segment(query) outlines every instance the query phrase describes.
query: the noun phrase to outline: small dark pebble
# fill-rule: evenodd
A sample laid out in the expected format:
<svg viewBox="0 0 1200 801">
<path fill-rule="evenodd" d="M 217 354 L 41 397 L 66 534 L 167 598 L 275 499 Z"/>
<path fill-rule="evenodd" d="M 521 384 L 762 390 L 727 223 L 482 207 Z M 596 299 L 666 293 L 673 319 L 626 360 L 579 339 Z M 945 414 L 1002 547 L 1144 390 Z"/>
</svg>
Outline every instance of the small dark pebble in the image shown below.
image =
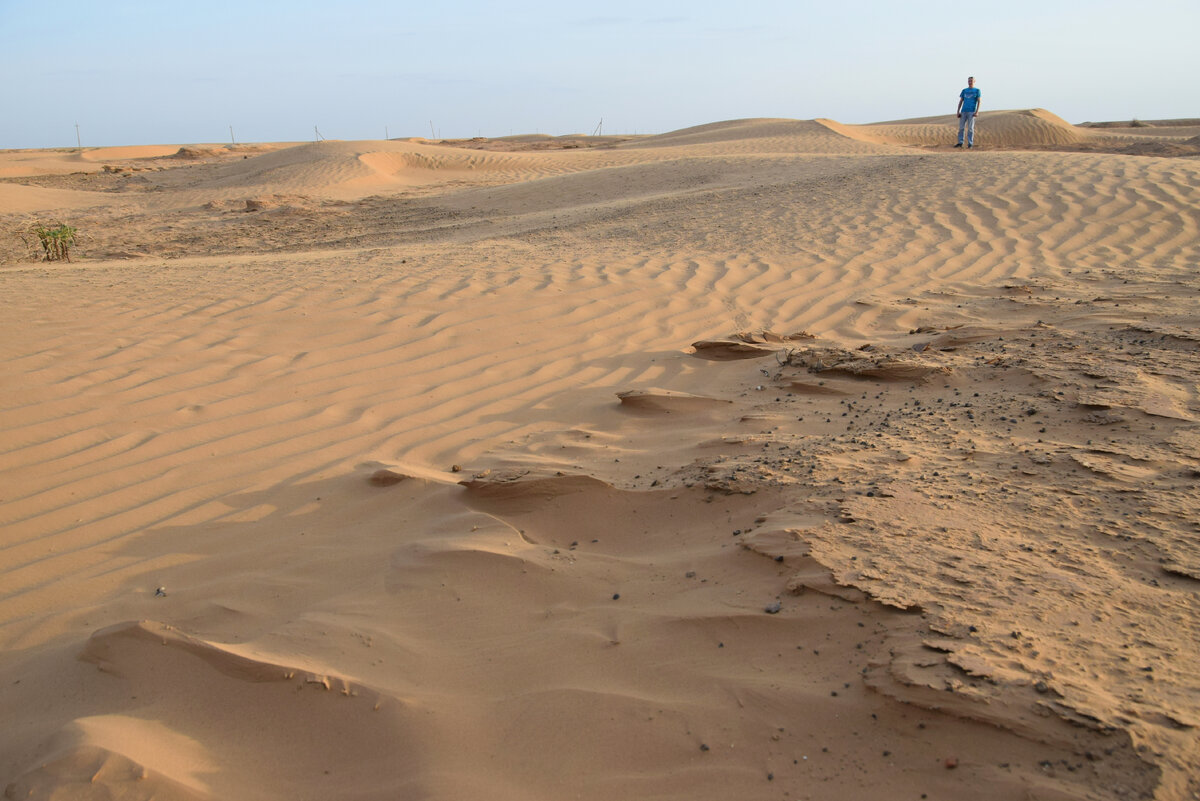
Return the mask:
<svg viewBox="0 0 1200 801">
<path fill-rule="evenodd" d="M 701 752 L 706 752 L 710 750 L 710 747 L 706 744 L 701 743 L 700 748 Z"/>
<path fill-rule="evenodd" d="M 774 773 L 768 773 L 767 776 L 767 780 L 769 781 L 773 781 L 774 777 Z"/>
<path fill-rule="evenodd" d="M 781 611 L 782 606 L 780 602 L 775 602 L 765 606 L 764 611 L 768 614 L 775 614 Z"/>
<path fill-rule="evenodd" d="M 619 593 L 615 593 L 611 596 L 613 600 L 617 600 L 621 597 Z"/>
<path fill-rule="evenodd" d="M 784 557 L 781 555 L 774 557 L 774 561 L 777 562 L 781 563 L 784 561 Z"/>
</svg>

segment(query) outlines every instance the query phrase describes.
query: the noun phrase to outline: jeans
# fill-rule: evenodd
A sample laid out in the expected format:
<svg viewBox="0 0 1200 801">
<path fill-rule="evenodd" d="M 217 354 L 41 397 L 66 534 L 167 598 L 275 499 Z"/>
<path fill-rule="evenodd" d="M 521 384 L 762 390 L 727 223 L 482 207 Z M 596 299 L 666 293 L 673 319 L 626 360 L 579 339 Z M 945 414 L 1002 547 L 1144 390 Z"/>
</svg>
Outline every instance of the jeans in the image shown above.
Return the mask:
<svg viewBox="0 0 1200 801">
<path fill-rule="evenodd" d="M 958 120 L 958 128 L 957 143 L 961 145 L 963 143 L 964 127 L 967 129 L 967 142 L 968 146 L 973 146 L 975 134 L 975 121 L 977 112 L 963 112 Z"/>
</svg>

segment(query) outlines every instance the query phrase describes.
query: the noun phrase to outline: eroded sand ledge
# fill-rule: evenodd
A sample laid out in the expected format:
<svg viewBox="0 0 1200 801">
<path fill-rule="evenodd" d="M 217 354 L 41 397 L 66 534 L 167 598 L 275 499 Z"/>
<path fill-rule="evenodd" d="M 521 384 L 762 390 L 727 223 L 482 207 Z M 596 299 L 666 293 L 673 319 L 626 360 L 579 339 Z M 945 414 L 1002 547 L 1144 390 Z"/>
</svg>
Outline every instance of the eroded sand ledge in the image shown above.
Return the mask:
<svg viewBox="0 0 1200 801">
<path fill-rule="evenodd" d="M 0 154 L 0 210 L 6 230 L 51 213 L 80 226 L 79 261 L 70 265 L 29 263 L 16 238 L 3 240 L 0 352 L 0 709 L 0 782 L 9 798 L 589 798 L 1188 798 L 1199 791 L 1195 665 L 1200 659 L 1200 423 L 1200 162 L 1178 154 L 1199 131 L 1078 128 L 1035 109 L 983 115 L 978 153 L 946 150 L 946 118 L 852 127 L 829 121 L 743 120 L 628 141 L 406 142 Z"/>
</svg>

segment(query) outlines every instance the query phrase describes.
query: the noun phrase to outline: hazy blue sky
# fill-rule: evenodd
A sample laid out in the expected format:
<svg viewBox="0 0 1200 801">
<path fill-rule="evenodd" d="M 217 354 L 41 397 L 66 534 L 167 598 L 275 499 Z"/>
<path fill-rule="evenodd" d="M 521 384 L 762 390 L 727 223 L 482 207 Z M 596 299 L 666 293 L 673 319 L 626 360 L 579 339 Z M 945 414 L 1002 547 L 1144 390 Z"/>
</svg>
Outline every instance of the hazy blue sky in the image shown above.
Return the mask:
<svg viewBox="0 0 1200 801">
<path fill-rule="evenodd" d="M 203 0 L 192 2 L 133 0 L 0 0 L 0 148 L 74 146 L 78 122 L 84 145 L 227 142 L 231 124 L 239 141 L 310 140 L 315 124 L 327 138 L 362 139 L 430 135 L 457 137 L 534 133 L 591 133 L 602 118 L 604 133 L 653 133 L 741 117 L 829 118 L 859 123 L 951 113 L 968 74 L 977 76 L 985 110 L 1043 107 L 1071 121 L 1200 116 L 1200 0 L 1011 0 L 1004 2 L 796 0 L 609 0 L 605 2 L 440 0 Z"/>
</svg>

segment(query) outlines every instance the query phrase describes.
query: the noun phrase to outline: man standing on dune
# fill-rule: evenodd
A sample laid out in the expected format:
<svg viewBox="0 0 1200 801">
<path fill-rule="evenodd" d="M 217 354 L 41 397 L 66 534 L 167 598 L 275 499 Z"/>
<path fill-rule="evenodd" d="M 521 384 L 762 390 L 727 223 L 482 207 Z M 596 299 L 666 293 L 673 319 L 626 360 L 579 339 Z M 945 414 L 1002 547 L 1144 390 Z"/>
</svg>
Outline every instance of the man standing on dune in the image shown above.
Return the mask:
<svg viewBox="0 0 1200 801">
<path fill-rule="evenodd" d="M 975 77 L 968 77 L 968 87 L 963 89 L 959 97 L 957 113 L 958 119 L 958 131 L 956 148 L 962 148 L 964 136 L 964 126 L 967 131 L 967 147 L 972 148 L 974 144 L 975 130 L 975 119 L 980 107 L 981 97 L 981 91 L 974 87 Z"/>
</svg>

